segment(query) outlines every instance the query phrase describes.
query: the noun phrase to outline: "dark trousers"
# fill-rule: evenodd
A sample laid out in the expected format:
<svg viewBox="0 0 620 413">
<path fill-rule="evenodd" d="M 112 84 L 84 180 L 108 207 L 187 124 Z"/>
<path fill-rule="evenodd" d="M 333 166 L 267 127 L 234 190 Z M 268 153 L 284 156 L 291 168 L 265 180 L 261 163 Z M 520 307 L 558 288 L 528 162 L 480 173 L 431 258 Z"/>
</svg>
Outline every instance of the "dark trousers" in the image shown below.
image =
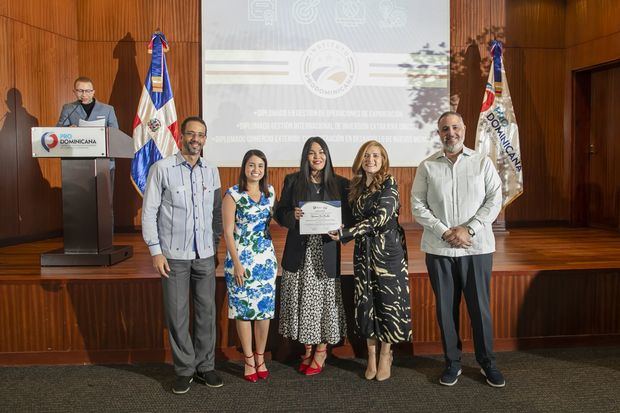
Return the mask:
<svg viewBox="0 0 620 413">
<path fill-rule="evenodd" d="M 205 259 L 181 260 L 168 259 L 170 269 L 169 278 L 162 277 L 163 294 L 166 320 L 169 331 L 169 339 L 176 376 L 191 376 L 197 371 L 203 372 L 214 370 L 216 327 L 215 286 L 215 265 L 213 256 Z M 190 309 L 189 302 L 190 292 L 193 299 L 193 340 L 190 334 Z"/>
<path fill-rule="evenodd" d="M 441 334 L 444 353 L 447 364 L 460 366 L 461 362 L 462 344 L 459 334 L 460 304 L 461 296 L 464 295 L 472 326 L 476 360 L 482 366 L 494 365 L 495 359 L 493 352 L 493 329 L 489 303 L 490 299 L 490 283 L 492 268 L 492 254 L 487 254 L 456 257 L 451 257 L 426 254 L 426 263 L 431 283 L 436 299 L 436 311 Z"/>
</svg>

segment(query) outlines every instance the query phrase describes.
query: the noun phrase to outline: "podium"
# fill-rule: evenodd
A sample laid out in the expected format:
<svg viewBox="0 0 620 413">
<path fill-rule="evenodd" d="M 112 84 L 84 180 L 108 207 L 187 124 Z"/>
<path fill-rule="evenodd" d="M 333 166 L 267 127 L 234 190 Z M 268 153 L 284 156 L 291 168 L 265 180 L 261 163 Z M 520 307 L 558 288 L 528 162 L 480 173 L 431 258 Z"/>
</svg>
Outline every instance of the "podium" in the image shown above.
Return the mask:
<svg viewBox="0 0 620 413">
<path fill-rule="evenodd" d="M 116 128 L 92 127 L 36 127 L 31 129 L 32 153 L 34 157 L 61 158 L 64 247 L 41 254 L 41 266 L 110 266 L 133 256 L 133 247 L 129 245 L 113 245 L 113 190 L 110 172 L 110 158 L 133 158 L 133 139 Z"/>
</svg>

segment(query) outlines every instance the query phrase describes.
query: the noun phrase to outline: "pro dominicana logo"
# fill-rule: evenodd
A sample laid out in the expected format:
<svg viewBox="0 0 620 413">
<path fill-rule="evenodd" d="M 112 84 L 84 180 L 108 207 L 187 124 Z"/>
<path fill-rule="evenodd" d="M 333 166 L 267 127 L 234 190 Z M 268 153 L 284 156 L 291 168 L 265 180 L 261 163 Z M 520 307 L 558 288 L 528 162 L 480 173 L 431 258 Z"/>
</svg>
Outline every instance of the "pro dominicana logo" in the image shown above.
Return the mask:
<svg viewBox="0 0 620 413">
<path fill-rule="evenodd" d="M 52 132 L 48 132 L 41 135 L 41 144 L 45 151 L 50 152 L 50 150 L 57 146 L 59 142 L 59 140 L 56 134 Z"/>
<path fill-rule="evenodd" d="M 92 137 L 75 136 L 69 133 L 63 133 L 57 134 L 53 132 L 46 132 L 41 135 L 41 145 L 46 152 L 50 152 L 54 148 L 58 146 L 60 150 L 67 147 L 75 148 L 80 147 L 92 147 L 97 145 L 97 140 Z"/>
<path fill-rule="evenodd" d="M 320 97 L 331 99 L 340 97 L 347 93 L 353 86 L 357 76 L 358 64 L 352 51 L 344 44 L 334 40 L 326 39 L 312 44 L 306 51 L 302 57 L 301 62 L 302 66 L 301 71 L 304 83 L 311 92 Z"/>
</svg>

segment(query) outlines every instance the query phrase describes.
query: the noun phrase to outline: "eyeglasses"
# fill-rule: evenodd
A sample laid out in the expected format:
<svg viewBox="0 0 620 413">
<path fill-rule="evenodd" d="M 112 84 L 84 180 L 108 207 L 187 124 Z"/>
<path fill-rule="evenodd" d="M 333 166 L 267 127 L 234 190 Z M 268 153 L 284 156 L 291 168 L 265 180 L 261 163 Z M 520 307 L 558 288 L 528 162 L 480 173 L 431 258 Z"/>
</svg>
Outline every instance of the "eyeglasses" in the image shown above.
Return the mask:
<svg viewBox="0 0 620 413">
<path fill-rule="evenodd" d="M 195 133 L 197 132 L 185 132 L 184 135 L 188 137 L 197 138 L 202 138 L 206 137 L 206 134 L 201 132 Z"/>
<path fill-rule="evenodd" d="M 92 89 L 75 89 L 74 92 L 78 94 L 89 94 L 94 92 L 94 90 Z"/>
</svg>

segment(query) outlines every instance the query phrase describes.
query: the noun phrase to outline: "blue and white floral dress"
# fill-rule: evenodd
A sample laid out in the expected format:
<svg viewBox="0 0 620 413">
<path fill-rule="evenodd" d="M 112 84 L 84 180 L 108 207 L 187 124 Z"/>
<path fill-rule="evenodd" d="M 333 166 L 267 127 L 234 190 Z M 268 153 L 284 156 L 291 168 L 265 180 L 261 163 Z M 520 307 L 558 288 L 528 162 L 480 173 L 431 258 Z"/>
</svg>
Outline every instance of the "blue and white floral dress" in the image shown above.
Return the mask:
<svg viewBox="0 0 620 413">
<path fill-rule="evenodd" d="M 277 262 L 273 245 L 269 230 L 272 209 L 275 201 L 275 195 L 273 187 L 269 185 L 269 198 L 261 193 L 261 198 L 257 203 L 245 192 L 239 192 L 238 184 L 227 190 L 226 194 L 231 196 L 236 204 L 234 239 L 240 261 L 246 270 L 246 277 L 242 287 L 236 284 L 234 274 L 234 264 L 228 252 L 224 266 L 225 278 L 228 290 L 228 296 L 229 318 L 244 320 L 261 320 L 274 318 L 275 309 L 275 283 L 277 271 Z"/>
</svg>

